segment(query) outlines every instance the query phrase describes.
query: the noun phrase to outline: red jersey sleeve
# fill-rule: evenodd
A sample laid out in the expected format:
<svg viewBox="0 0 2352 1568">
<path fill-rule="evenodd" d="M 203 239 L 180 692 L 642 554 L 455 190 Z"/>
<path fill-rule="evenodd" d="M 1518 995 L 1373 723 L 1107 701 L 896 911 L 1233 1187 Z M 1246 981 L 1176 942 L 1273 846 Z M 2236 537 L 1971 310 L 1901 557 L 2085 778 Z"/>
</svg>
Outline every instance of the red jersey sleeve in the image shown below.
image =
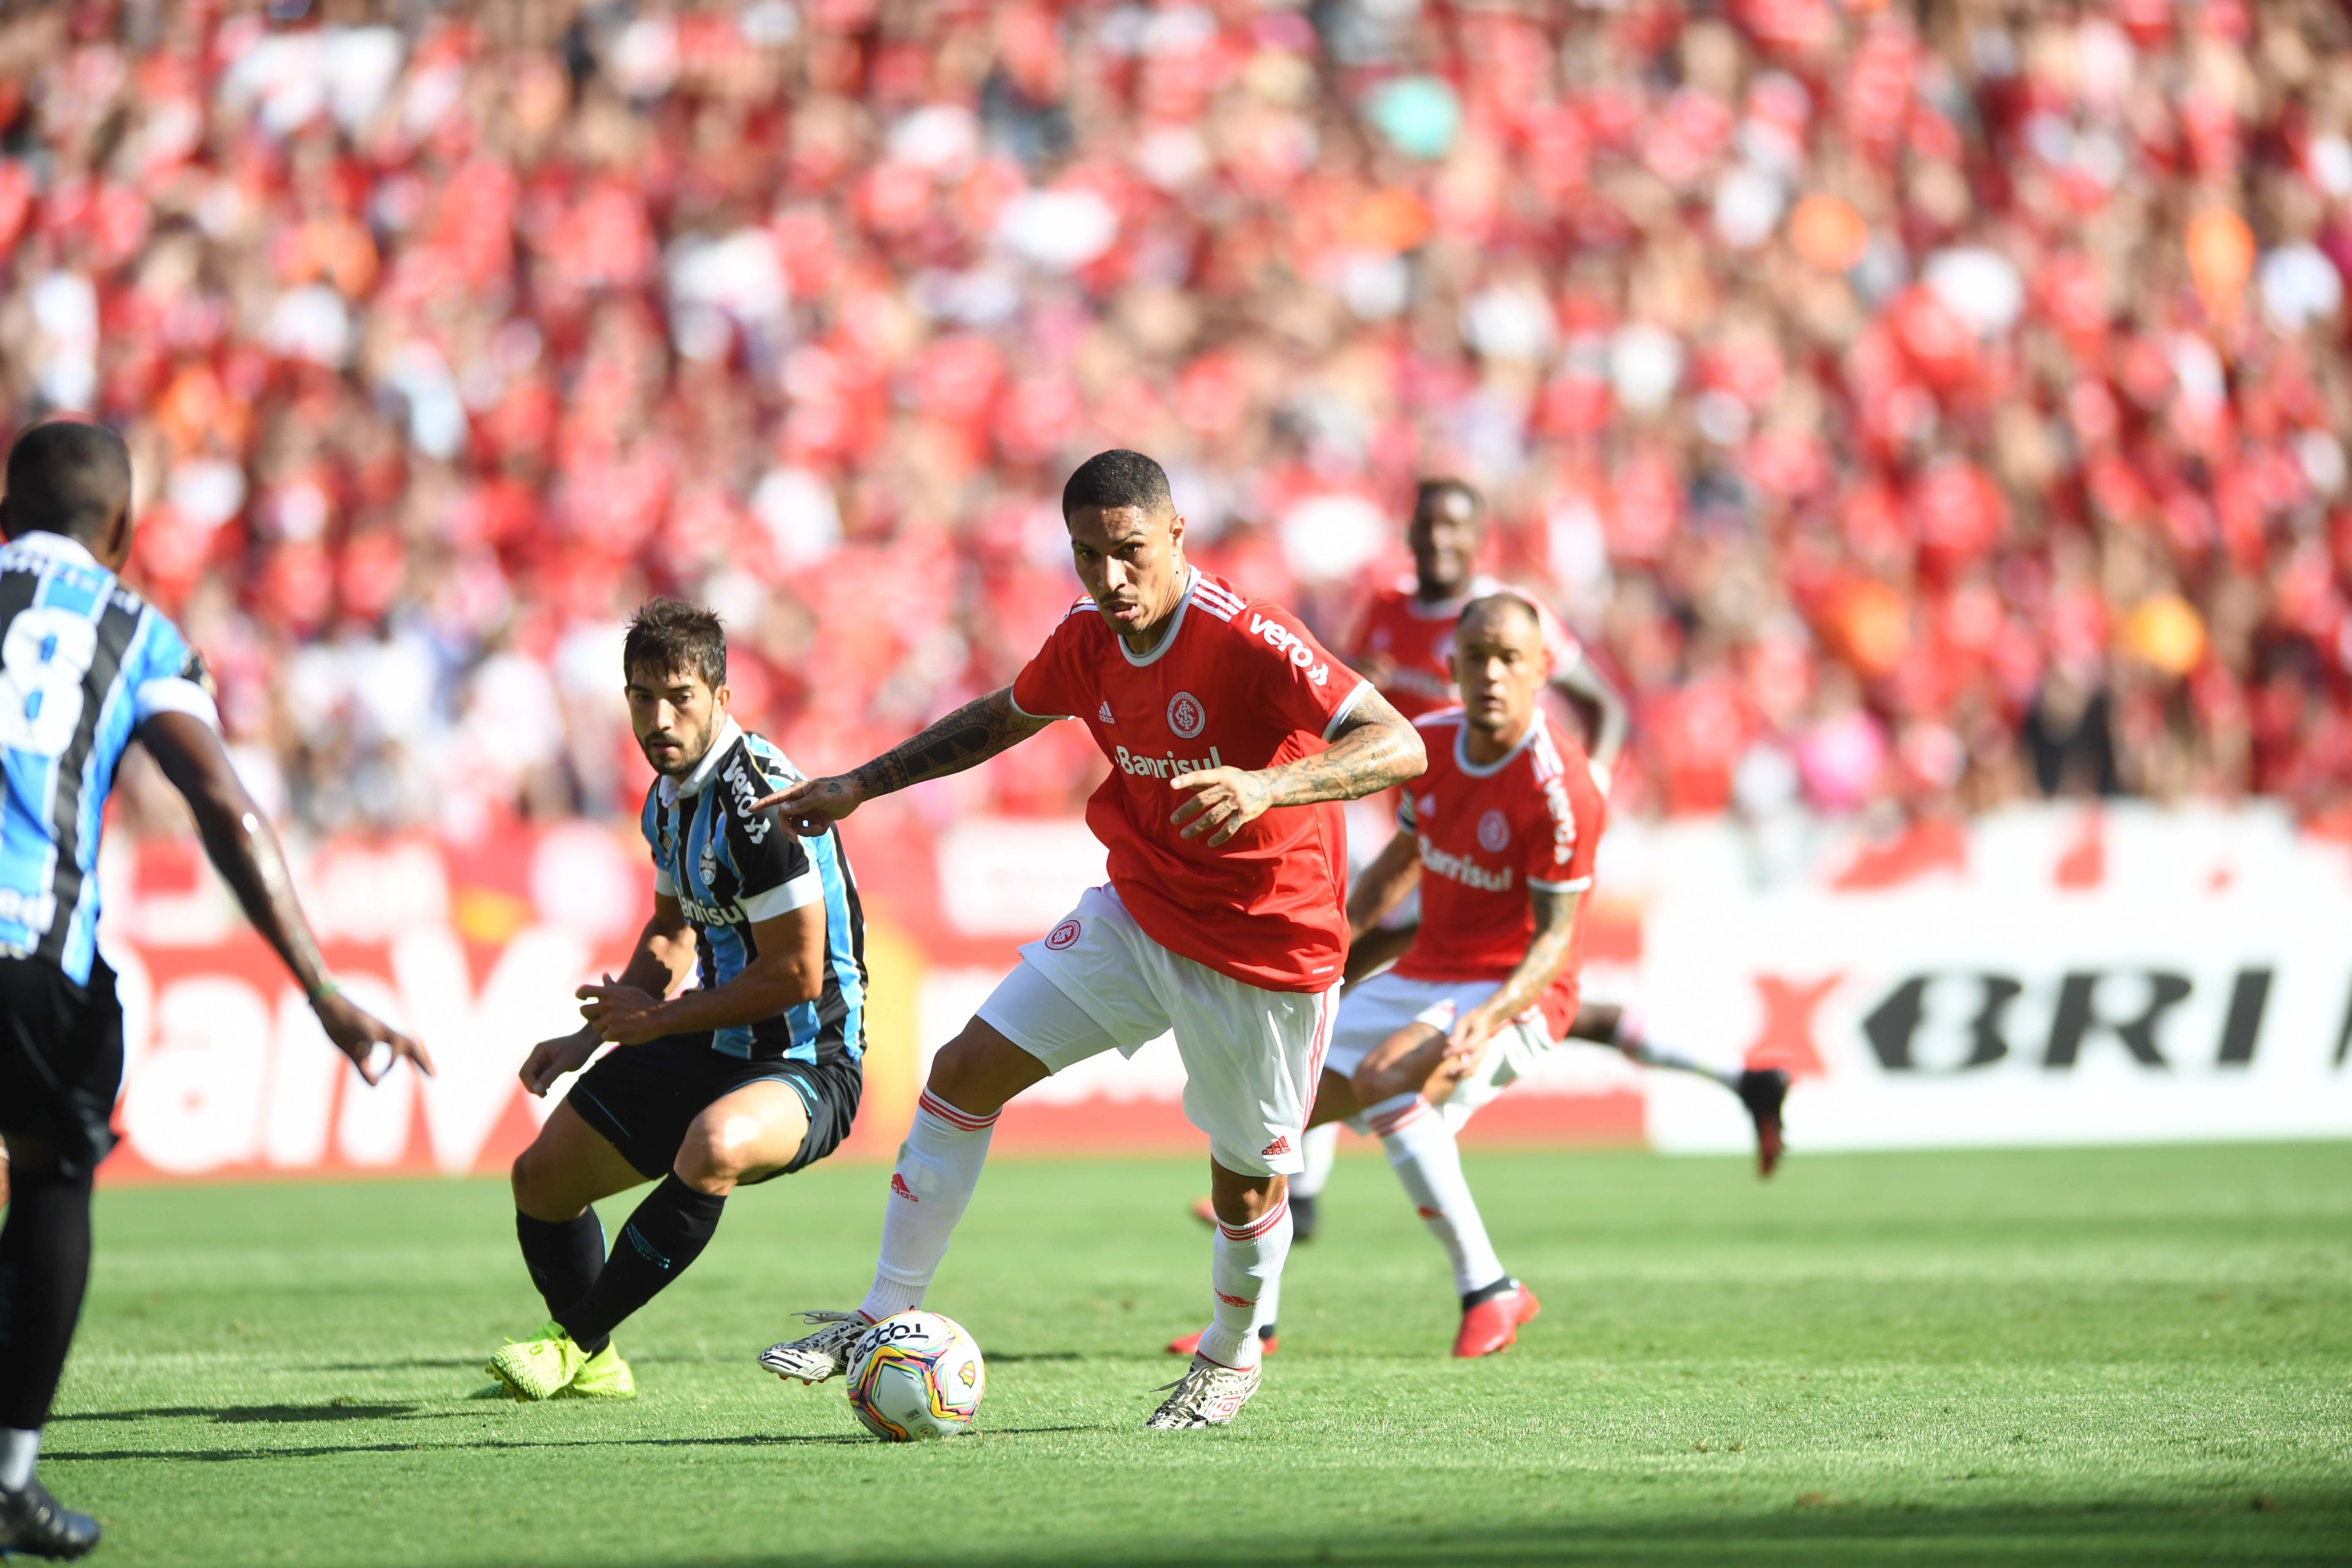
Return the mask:
<svg viewBox="0 0 2352 1568">
<path fill-rule="evenodd" d="M 1557 741 L 1547 758 L 1553 766 L 1540 781 L 1541 814 L 1534 816 L 1525 838 L 1527 859 L 1522 873 L 1529 886 L 1549 891 L 1586 891 L 1591 885 L 1598 844 L 1605 824 L 1605 804 L 1580 749 Z"/>
<path fill-rule="evenodd" d="M 1034 718 L 1062 718 L 1087 711 L 1086 686 L 1083 681 L 1084 662 L 1078 655 L 1078 639 L 1085 628 L 1078 615 L 1094 608 L 1090 601 L 1081 600 L 1073 604 L 1036 654 L 1024 665 L 1013 683 L 1013 704 L 1018 711 Z"/>
<path fill-rule="evenodd" d="M 1233 624 L 1263 648 L 1262 655 L 1250 661 L 1258 676 L 1256 684 L 1268 710 L 1297 728 L 1331 738 L 1340 721 L 1371 688 L 1356 673 L 1329 653 L 1296 617 L 1275 605 L 1261 602 L 1249 604 Z"/>
</svg>

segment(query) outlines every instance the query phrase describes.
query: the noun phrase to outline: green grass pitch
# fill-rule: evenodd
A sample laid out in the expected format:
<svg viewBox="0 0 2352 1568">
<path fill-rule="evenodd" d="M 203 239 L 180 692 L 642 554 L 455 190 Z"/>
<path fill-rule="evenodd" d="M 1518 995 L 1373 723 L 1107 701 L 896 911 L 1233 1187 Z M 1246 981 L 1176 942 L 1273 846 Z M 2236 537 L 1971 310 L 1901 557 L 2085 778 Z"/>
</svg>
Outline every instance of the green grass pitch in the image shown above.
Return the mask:
<svg viewBox="0 0 2352 1568">
<path fill-rule="evenodd" d="M 100 1197 L 95 1288 L 43 1458 L 44 1479 L 109 1527 L 100 1561 L 121 1564 L 674 1564 L 1675 1562 L 2165 1563 L 2352 1561 L 2352 1145 L 1796 1158 L 1768 1186 L 1736 1163 L 1629 1154 L 1474 1155 L 1469 1163 L 1506 1260 L 1540 1290 L 1546 1312 L 1512 1353 L 1474 1364 L 1446 1359 L 1455 1314 L 1442 1261 L 1376 1157 L 1343 1157 L 1318 1240 L 1293 1252 L 1281 1350 L 1262 1394 L 1228 1431 L 1148 1435 L 1139 1425 L 1176 1365 L 1158 1346 L 1202 1320 L 1208 1239 L 1185 1214 L 1202 1161 L 993 1163 L 931 1298 L 974 1330 L 991 1360 L 979 1433 L 948 1445 L 883 1447 L 861 1437 L 836 1386 L 782 1386 L 750 1358 L 789 1328 L 787 1308 L 853 1304 L 869 1270 L 885 1179 L 875 1166 L 828 1166 L 740 1196 L 695 1271 L 621 1332 L 644 1392 L 633 1406 L 470 1400 L 486 1352 L 541 1316 L 518 1261 L 502 1185 L 425 1182 L 109 1191 Z"/>
</svg>

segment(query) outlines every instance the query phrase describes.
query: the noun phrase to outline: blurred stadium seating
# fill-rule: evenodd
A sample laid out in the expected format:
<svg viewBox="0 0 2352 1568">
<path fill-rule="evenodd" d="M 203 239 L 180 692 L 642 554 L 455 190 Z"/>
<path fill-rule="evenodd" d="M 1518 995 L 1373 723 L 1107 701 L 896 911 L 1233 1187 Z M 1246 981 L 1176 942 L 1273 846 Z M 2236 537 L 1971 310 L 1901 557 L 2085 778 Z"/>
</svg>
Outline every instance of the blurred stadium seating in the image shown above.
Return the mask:
<svg viewBox="0 0 2352 1568">
<path fill-rule="evenodd" d="M 744 5 L 89 3 L 0 20 L 0 407 L 95 410 L 131 434 L 145 517 L 134 579 L 181 617 L 215 665 L 242 763 L 290 819 L 316 831 L 429 825 L 464 842 L 516 820 L 633 811 L 645 778 L 614 700 L 618 617 L 651 590 L 701 597 L 730 618 L 739 705 L 811 768 L 843 765 L 1013 671 L 1072 591 L 1053 498 L 1068 462 L 1115 443 L 1168 461 L 1202 560 L 1339 632 L 1366 574 L 1400 567 L 1395 525 L 1417 474 L 1462 472 L 1494 497 L 1496 570 L 1551 597 L 1635 697 L 1637 731 L 1618 810 L 1947 814 L 2061 788 L 2179 797 L 2281 796 L 2308 821 L 2344 810 L 2352 773 L 2352 543 L 2342 270 L 2352 266 L 2352 22 L 2323 0 L 1721 4 L 990 5 L 939 0 L 754 0 Z M 1096 777 L 1083 735 L 1054 733 L 906 809 L 1058 813 Z"/>
</svg>

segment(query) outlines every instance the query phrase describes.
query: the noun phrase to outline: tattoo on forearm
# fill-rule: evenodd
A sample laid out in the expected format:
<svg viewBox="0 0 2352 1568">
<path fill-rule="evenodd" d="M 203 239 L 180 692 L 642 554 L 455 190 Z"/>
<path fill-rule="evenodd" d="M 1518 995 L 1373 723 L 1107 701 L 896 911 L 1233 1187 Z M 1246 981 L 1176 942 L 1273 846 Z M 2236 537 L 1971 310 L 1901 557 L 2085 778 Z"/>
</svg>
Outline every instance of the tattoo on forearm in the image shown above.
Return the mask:
<svg viewBox="0 0 2352 1568">
<path fill-rule="evenodd" d="M 1513 1018 L 1540 998 L 1566 967 L 1571 956 L 1575 927 L 1575 914 L 1580 894 L 1577 892 L 1530 889 L 1538 926 L 1523 956 L 1488 1005 L 1497 1017 Z"/>
<path fill-rule="evenodd" d="M 1008 688 L 974 700 L 931 725 L 915 737 L 856 769 L 851 775 L 867 798 L 892 792 L 919 782 L 965 770 L 1036 732 L 1046 721 L 1028 717 L 1013 708 Z"/>
<path fill-rule="evenodd" d="M 1323 752 L 1268 771 L 1273 786 L 1271 806 L 1297 805 L 1358 799 L 1420 776 L 1425 767 L 1425 756 L 1416 730 L 1378 693 L 1367 693 L 1349 715 L 1339 736 Z"/>
</svg>

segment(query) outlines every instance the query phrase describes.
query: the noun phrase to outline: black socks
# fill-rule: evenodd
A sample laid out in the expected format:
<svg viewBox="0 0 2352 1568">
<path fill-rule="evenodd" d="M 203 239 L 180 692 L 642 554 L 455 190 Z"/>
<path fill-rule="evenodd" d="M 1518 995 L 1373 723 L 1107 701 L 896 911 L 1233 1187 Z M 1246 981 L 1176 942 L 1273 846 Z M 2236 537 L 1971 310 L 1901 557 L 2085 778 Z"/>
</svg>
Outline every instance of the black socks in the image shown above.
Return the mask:
<svg viewBox="0 0 2352 1568">
<path fill-rule="evenodd" d="M 666 1176 L 629 1218 L 596 1280 L 582 1298 L 555 1317 L 579 1346 L 593 1354 L 605 1347 L 614 1328 L 675 1280 L 700 1254 L 715 1230 L 727 1199 L 694 1189 L 673 1173 Z"/>
<path fill-rule="evenodd" d="M 601 1223 L 592 1207 L 569 1221 L 549 1222 L 517 1212 L 517 1232 L 525 1265 L 546 1303 L 551 1317 L 581 1300 L 595 1281 L 605 1263 L 605 1238 Z"/>
<path fill-rule="evenodd" d="M 66 1360 L 87 1283 L 91 1249 L 90 1175 L 66 1176 L 54 1164 L 44 1169 L 12 1168 L 5 1225 L 0 1228 L 0 1427 L 34 1430 L 44 1425 Z"/>
</svg>

